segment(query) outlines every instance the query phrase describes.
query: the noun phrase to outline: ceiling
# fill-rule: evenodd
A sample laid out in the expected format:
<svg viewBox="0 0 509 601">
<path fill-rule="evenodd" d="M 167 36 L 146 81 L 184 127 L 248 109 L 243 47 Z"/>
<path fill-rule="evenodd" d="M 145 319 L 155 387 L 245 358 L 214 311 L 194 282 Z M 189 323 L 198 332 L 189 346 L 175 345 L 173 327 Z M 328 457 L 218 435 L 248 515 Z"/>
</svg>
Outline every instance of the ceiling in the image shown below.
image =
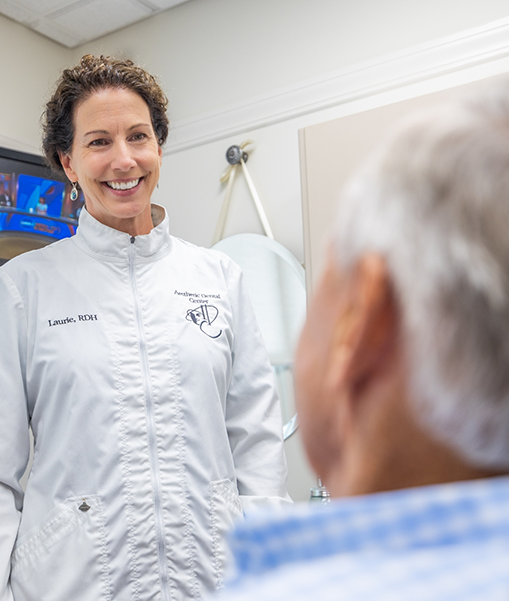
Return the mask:
<svg viewBox="0 0 509 601">
<path fill-rule="evenodd" d="M 0 13 L 69 48 L 73 48 L 79 45 L 107 34 L 161 12 L 189 0 L 0 0 Z"/>
</svg>

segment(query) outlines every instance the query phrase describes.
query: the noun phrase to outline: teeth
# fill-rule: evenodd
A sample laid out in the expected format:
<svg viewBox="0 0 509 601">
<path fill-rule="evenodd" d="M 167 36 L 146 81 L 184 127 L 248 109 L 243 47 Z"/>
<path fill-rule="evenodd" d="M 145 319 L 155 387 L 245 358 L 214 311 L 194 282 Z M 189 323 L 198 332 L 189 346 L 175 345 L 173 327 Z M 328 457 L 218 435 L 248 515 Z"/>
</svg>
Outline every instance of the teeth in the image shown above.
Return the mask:
<svg viewBox="0 0 509 601">
<path fill-rule="evenodd" d="M 109 187 L 116 190 L 127 190 L 132 188 L 139 184 L 140 178 L 138 178 L 138 179 L 127 182 L 106 182 Z"/>
</svg>

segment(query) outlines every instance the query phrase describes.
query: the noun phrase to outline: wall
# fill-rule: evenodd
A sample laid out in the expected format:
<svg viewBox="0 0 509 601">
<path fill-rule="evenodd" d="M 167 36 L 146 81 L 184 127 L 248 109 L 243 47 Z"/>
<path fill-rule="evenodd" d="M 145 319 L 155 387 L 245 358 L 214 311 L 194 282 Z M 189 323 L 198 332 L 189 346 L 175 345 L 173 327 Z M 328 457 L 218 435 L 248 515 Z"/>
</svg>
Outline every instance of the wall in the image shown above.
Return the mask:
<svg viewBox="0 0 509 601">
<path fill-rule="evenodd" d="M 158 74 L 169 97 L 173 128 L 165 153 L 160 187 L 154 199 L 168 207 L 172 233 L 202 245 L 210 245 L 224 193 L 218 177 L 227 165 L 224 155 L 229 145 L 252 137 L 256 143 L 248 165 L 278 240 L 304 261 L 298 138 L 298 130 L 309 125 L 509 70 L 506 21 L 496 26 L 492 22 L 509 17 L 506 0 L 390 0 L 357 0 L 353 2 L 322 0 L 194 0 L 72 51 L 65 49 L 0 17 L 0 51 L 9 55 L 7 84 L 1 91 L 0 134 L 32 146 L 38 144 L 38 120 L 46 93 L 59 68 L 76 60 L 85 52 L 130 56 Z M 244 181 L 237 181 L 226 235 L 243 231 L 262 232 Z M 305 465 L 298 439 L 289 440 L 290 488 L 295 499 L 307 499 L 313 478 Z"/>
<path fill-rule="evenodd" d="M 174 120 L 179 120 L 292 85 L 392 52 L 481 25 L 508 16 L 507 3 L 503 0 L 429 0 L 425 3 L 419 0 L 357 0 L 353 2 L 329 0 L 192 0 L 170 10 L 76 49 L 76 57 L 85 51 L 121 53 L 136 57 L 161 77 L 171 101 L 171 115 Z"/>
<path fill-rule="evenodd" d="M 60 70 L 71 60 L 72 52 L 17 23 L 0 15 L 0 46 L 1 68 L 0 99 L 0 145 L 30 152 L 37 152 L 40 146 L 41 133 L 39 120 L 43 105 L 43 100 L 47 95 Z"/>
</svg>

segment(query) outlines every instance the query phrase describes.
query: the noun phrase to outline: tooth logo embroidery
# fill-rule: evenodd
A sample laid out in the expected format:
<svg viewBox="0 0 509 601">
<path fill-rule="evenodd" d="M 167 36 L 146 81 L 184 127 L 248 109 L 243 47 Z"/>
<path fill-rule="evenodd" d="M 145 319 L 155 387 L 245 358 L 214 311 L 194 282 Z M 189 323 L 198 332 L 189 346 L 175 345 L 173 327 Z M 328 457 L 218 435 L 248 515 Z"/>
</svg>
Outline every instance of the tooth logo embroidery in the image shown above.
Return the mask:
<svg viewBox="0 0 509 601">
<path fill-rule="evenodd" d="M 205 334 L 211 338 L 217 338 L 221 335 L 222 330 L 216 327 L 212 326 L 212 324 L 216 319 L 218 315 L 218 309 L 212 305 L 203 304 L 198 307 L 187 311 L 186 318 L 187 320 L 192 322 L 199 326 L 200 330 Z"/>
</svg>

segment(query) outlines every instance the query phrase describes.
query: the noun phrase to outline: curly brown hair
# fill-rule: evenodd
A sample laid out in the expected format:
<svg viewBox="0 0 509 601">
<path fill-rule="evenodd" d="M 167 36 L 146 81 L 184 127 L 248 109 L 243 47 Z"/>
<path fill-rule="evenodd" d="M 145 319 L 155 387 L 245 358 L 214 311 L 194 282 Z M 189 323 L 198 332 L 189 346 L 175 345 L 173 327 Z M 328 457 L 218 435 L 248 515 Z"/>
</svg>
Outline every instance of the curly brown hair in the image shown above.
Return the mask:
<svg viewBox="0 0 509 601">
<path fill-rule="evenodd" d="M 70 69 L 65 69 L 57 82 L 55 91 L 46 105 L 42 118 L 43 122 L 43 135 L 42 146 L 46 160 L 52 168 L 59 172 L 63 171 L 58 152 L 66 154 L 71 151 L 74 138 L 74 112 L 77 106 L 96 91 L 109 88 L 120 88 L 132 90 L 140 96 L 148 105 L 154 130 L 160 146 L 164 144 L 168 135 L 169 123 L 166 112 L 168 100 L 154 76 L 130 60 L 115 59 L 107 56 L 95 56 L 88 54 L 82 57 L 77 65 Z"/>
</svg>

